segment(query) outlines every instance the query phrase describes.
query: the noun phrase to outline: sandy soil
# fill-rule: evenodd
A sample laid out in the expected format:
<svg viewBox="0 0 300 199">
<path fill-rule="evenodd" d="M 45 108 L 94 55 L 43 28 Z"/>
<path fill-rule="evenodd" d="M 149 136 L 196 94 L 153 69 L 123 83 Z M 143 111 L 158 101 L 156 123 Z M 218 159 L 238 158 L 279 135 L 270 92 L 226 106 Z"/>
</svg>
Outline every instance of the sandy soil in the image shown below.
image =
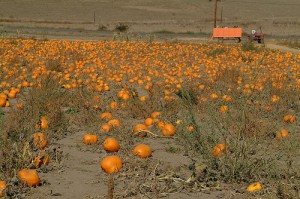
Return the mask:
<svg viewBox="0 0 300 199">
<path fill-rule="evenodd" d="M 204 0 L 191 0 L 187 1 L 179 0 L 167 0 L 165 1 L 157 0 L 65 0 L 0 0 L 0 25 L 5 27 L 10 26 L 40 27 L 63 28 L 87 30 L 96 30 L 103 25 L 109 30 L 114 30 L 117 24 L 122 23 L 129 25 L 129 31 L 136 32 L 157 32 L 161 31 L 205 33 L 210 33 L 213 26 L 213 19 L 214 1 Z M 240 1 L 232 0 L 219 2 L 218 8 L 218 26 L 225 26 L 230 27 L 237 26 L 242 27 L 244 32 L 250 33 L 251 29 L 258 29 L 262 27 L 263 32 L 269 35 L 300 35 L 300 4 L 298 0 L 266 0 L 262 1 L 248 0 Z M 222 23 L 221 20 L 221 12 L 222 14 Z"/>
<path fill-rule="evenodd" d="M 31 199 L 46 199 L 54 198 L 63 199 L 106 198 L 107 190 L 107 175 L 102 172 L 100 166 L 99 167 L 101 159 L 108 155 L 102 148 L 100 143 L 95 146 L 87 146 L 82 143 L 82 137 L 87 132 L 81 131 L 77 132 L 62 139 L 51 145 L 59 148 L 63 155 L 62 161 L 59 164 L 54 161 L 48 167 L 50 170 L 44 173 L 40 173 L 40 177 L 45 184 L 28 192 L 26 198 Z M 179 148 L 179 145 L 174 144 L 174 140 L 162 139 L 159 140 L 147 139 L 143 141 L 151 146 L 154 152 L 149 161 L 154 162 L 161 162 L 170 168 L 169 170 L 178 167 L 184 168 L 188 172 L 188 167 L 191 163 L 191 160 L 181 152 L 177 153 L 172 153 L 165 150 L 171 146 Z M 165 198 L 180 199 L 189 198 L 193 199 L 200 198 L 224 198 L 236 195 L 236 192 L 224 191 L 211 191 L 191 193 L 187 193 L 183 191 L 167 194 L 162 194 L 161 197 Z M 117 198 L 121 197 L 120 193 L 124 193 L 126 186 L 122 185 L 122 181 L 115 177 L 116 188 L 115 189 L 115 195 Z M 151 198 L 151 195 L 143 194 L 139 193 L 139 194 L 128 198 Z M 127 179 L 126 183 L 130 183 L 131 179 Z"/>
</svg>

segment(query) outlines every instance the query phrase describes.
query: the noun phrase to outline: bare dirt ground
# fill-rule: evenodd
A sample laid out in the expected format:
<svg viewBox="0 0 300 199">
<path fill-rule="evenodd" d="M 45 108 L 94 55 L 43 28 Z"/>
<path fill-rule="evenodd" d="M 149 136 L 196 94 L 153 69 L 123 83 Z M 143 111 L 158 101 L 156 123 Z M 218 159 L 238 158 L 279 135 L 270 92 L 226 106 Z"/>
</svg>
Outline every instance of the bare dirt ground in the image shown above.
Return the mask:
<svg viewBox="0 0 300 199">
<path fill-rule="evenodd" d="M 45 173 L 41 173 L 40 177 L 45 181 L 44 185 L 37 188 L 28 193 L 26 198 L 30 199 L 49 198 L 70 199 L 107 198 L 107 175 L 102 172 L 100 166 L 100 160 L 107 155 L 102 149 L 101 144 L 94 146 L 85 146 L 82 142 L 82 136 L 87 132 L 79 131 L 53 144 L 54 145 L 59 146 L 64 156 L 63 160 L 57 167 Z M 152 146 L 154 152 L 150 161 L 155 162 L 161 162 L 171 167 L 169 168 L 180 167 L 187 169 L 191 161 L 188 157 L 184 156 L 183 153 L 175 153 L 167 152 L 166 148 L 172 145 L 175 147 L 173 140 L 149 140 L 143 141 Z M 162 198 L 172 198 L 176 199 L 191 198 L 224 198 L 236 195 L 236 193 L 232 193 L 228 191 L 217 191 L 211 192 L 205 192 L 189 193 L 181 192 L 176 192 L 169 194 L 162 194 Z M 115 189 L 115 195 L 122 198 L 120 194 L 124 194 L 126 191 L 124 186 L 118 184 L 122 183 L 115 177 L 116 188 Z M 125 198 L 152 198 L 148 194 L 138 194 L 138 195 Z M 52 162 L 52 166 L 56 164 Z M 142 186 L 140 184 L 135 186 Z"/>
<path fill-rule="evenodd" d="M 118 23 L 123 23 L 129 26 L 129 31 L 136 32 L 154 32 L 169 31 L 179 33 L 193 32 L 194 33 L 205 33 L 210 34 L 213 26 L 213 21 L 214 1 L 204 0 L 191 0 L 187 1 L 177 0 L 169 0 L 165 1 L 157 0 L 66 0 L 0 0 L 0 26 L 6 27 L 10 26 L 64 28 L 72 29 L 89 30 L 107 29 L 113 31 Z M 237 26 L 242 27 L 245 33 L 250 33 L 251 29 L 259 29 L 260 26 L 264 32 L 269 35 L 300 35 L 300 4 L 298 0 L 266 0 L 262 1 L 250 0 L 237 1 L 235 0 L 228 0 L 219 2 L 218 7 L 218 21 L 216 25 L 230 27 Z M 222 14 L 222 23 L 221 20 L 221 12 Z"/>
</svg>

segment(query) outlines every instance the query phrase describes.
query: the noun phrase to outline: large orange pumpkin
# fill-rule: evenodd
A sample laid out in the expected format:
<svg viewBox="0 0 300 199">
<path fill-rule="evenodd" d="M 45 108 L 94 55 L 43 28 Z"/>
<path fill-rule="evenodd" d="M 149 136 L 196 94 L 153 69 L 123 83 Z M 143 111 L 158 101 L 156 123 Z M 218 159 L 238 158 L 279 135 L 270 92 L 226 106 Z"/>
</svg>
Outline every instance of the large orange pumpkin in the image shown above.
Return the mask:
<svg viewBox="0 0 300 199">
<path fill-rule="evenodd" d="M 109 174 L 118 172 L 122 167 L 123 166 L 122 163 L 123 165 L 121 158 L 117 156 L 110 156 L 106 157 L 102 160 L 100 165 L 103 170 L 104 171 Z"/>
<path fill-rule="evenodd" d="M 21 170 L 18 172 L 18 176 L 21 182 L 26 185 L 31 186 L 37 186 L 40 182 L 39 175 L 38 177 L 38 172 L 35 170 L 29 170 L 23 169 L 25 170 Z"/>
<path fill-rule="evenodd" d="M 110 152 L 116 152 L 120 149 L 120 145 L 118 141 L 119 140 L 117 140 L 114 138 L 106 138 L 103 143 L 103 147 L 105 151 Z"/>
<path fill-rule="evenodd" d="M 169 123 L 167 124 L 165 124 L 162 130 L 162 134 L 165 136 L 172 136 L 176 133 L 176 129 L 174 125 Z"/>
<path fill-rule="evenodd" d="M 134 149 L 132 153 L 135 155 L 136 155 L 142 158 L 146 158 L 151 156 L 152 152 L 152 150 L 150 146 L 144 144 L 140 144 L 138 145 L 134 148 Z"/>
<path fill-rule="evenodd" d="M 89 145 L 91 145 L 97 143 L 98 139 L 97 135 L 89 134 L 85 134 L 83 138 L 83 143 Z"/>
</svg>

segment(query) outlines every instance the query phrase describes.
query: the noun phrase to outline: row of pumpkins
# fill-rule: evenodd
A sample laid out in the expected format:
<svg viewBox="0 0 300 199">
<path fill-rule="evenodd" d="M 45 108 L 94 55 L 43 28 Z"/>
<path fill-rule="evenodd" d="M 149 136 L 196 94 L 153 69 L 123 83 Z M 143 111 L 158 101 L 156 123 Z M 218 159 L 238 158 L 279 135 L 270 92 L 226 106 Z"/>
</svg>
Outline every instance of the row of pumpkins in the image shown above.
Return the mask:
<svg viewBox="0 0 300 199">
<path fill-rule="evenodd" d="M 145 119 L 144 123 L 136 124 L 133 129 L 133 134 L 142 137 L 147 136 L 147 133 L 153 134 L 148 130 L 150 126 L 156 124 L 161 131 L 163 136 L 173 136 L 176 132 L 176 127 L 172 124 L 163 122 L 158 119 L 162 112 L 153 112 L 150 117 Z M 43 132 L 39 132 L 33 134 L 33 143 L 39 150 L 38 156 L 32 161 L 38 169 L 41 165 L 47 165 L 49 162 L 49 157 L 44 148 L 48 145 L 48 140 Z M 115 155 L 111 156 L 107 156 L 102 160 L 100 165 L 103 171 L 109 174 L 117 172 L 122 168 L 123 164 L 122 159 Z M 24 185 L 33 186 L 37 186 L 40 182 L 37 170 L 33 169 L 23 169 L 18 172 L 18 176 L 20 180 Z M 104 150 L 109 153 L 114 152 L 118 152 L 121 147 L 117 139 L 111 137 L 104 139 L 103 146 Z M 141 158 L 147 158 L 152 155 L 152 151 L 151 147 L 145 144 L 139 144 L 133 149 L 132 153 Z M 120 121 L 112 118 L 112 114 L 108 112 L 103 112 L 99 118 L 108 120 L 108 122 L 102 126 L 102 130 L 109 131 L 112 126 L 120 126 Z M 213 148 L 212 153 L 216 157 L 221 155 L 229 150 L 228 146 L 222 143 L 220 143 Z M 98 139 L 97 135 L 87 134 L 83 138 L 83 143 L 89 145 L 98 143 Z M 39 122 L 36 126 L 36 128 L 42 131 L 48 128 L 48 121 L 46 117 L 42 116 Z M 288 131 L 284 129 L 281 130 L 276 133 L 276 139 L 280 140 L 288 138 Z M 251 192 L 260 190 L 262 188 L 261 183 L 257 182 L 248 186 L 247 190 Z M 291 123 L 295 122 L 295 116 L 291 115 L 287 115 L 282 119 L 287 123 Z M 0 196 L 1 198 L 6 187 L 6 181 L 0 181 Z M 0 98 L 4 98 L 1 95 Z"/>
</svg>

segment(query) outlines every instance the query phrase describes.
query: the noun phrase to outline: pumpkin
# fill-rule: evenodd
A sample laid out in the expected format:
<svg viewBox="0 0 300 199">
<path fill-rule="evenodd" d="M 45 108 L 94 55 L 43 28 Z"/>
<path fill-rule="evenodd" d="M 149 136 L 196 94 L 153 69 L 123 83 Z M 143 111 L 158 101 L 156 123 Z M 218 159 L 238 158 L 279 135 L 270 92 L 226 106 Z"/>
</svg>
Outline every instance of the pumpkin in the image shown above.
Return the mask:
<svg viewBox="0 0 300 199">
<path fill-rule="evenodd" d="M 100 165 L 103 171 L 109 174 L 118 172 L 122 167 L 123 166 L 122 163 L 123 165 L 121 158 L 117 156 L 108 156 L 106 157 L 102 160 Z"/>
<path fill-rule="evenodd" d="M 116 101 L 112 101 L 109 106 L 110 106 L 111 109 L 114 110 L 118 109 L 118 103 Z"/>
<path fill-rule="evenodd" d="M 22 183 L 29 186 L 37 186 L 40 182 L 39 175 L 38 177 L 38 172 L 35 170 L 29 170 L 23 169 L 25 170 L 21 170 L 18 172 L 18 176 L 21 182 Z"/>
<path fill-rule="evenodd" d="M 154 120 L 151 118 L 146 118 L 144 122 L 146 126 L 152 126 L 154 124 Z"/>
<path fill-rule="evenodd" d="M 194 127 L 191 125 L 190 125 L 186 127 L 187 131 L 191 132 L 194 131 Z"/>
<path fill-rule="evenodd" d="M 112 119 L 108 121 L 107 124 L 112 126 L 113 127 L 120 127 L 121 125 L 120 121 L 117 119 Z"/>
<path fill-rule="evenodd" d="M 8 94 L 8 97 L 12 99 L 16 98 L 16 96 L 17 92 L 15 90 L 11 90 Z"/>
<path fill-rule="evenodd" d="M 212 153 L 214 156 L 221 156 L 222 155 L 224 151 L 228 151 L 228 147 L 224 144 L 218 144 L 213 148 Z"/>
<path fill-rule="evenodd" d="M 210 96 L 211 99 L 218 99 L 218 95 L 214 93 L 213 92 Z"/>
<path fill-rule="evenodd" d="M 8 98 L 2 97 L 0 97 L 0 107 L 5 107 L 7 99 Z"/>
<path fill-rule="evenodd" d="M 289 115 L 285 115 L 283 119 L 286 123 L 294 123 L 295 121 L 295 116 L 288 114 Z"/>
<path fill-rule="evenodd" d="M 0 98 L 4 98 L 6 100 L 7 99 L 7 95 L 4 93 L 0 93 Z"/>
<path fill-rule="evenodd" d="M 148 127 L 144 124 L 138 124 L 134 126 L 133 131 L 134 134 L 138 134 L 139 137 L 145 137 L 147 135 Z"/>
<path fill-rule="evenodd" d="M 157 124 L 157 127 L 162 130 L 164 128 L 165 124 L 165 122 L 161 121 L 160 120 Z"/>
<path fill-rule="evenodd" d="M 162 134 L 165 136 L 172 136 L 176 133 L 176 129 L 174 125 L 169 123 L 167 124 L 165 124 L 162 130 Z"/>
<path fill-rule="evenodd" d="M 112 119 L 112 114 L 108 112 L 104 112 L 100 115 L 100 119 L 103 119 L 108 120 Z"/>
<path fill-rule="evenodd" d="M 228 111 L 229 110 L 228 106 L 224 105 L 222 106 L 221 106 L 219 110 L 220 110 L 220 112 L 224 113 Z"/>
<path fill-rule="evenodd" d="M 3 192 L 6 188 L 6 182 L 4 181 L 0 181 L 0 197 L 3 197 L 4 196 Z"/>
<path fill-rule="evenodd" d="M 83 138 L 83 143 L 89 145 L 91 145 L 97 143 L 98 139 L 97 135 L 89 134 L 85 134 Z"/>
<path fill-rule="evenodd" d="M 144 144 L 141 144 L 137 145 L 134 149 L 132 153 L 135 155 L 140 156 L 138 157 L 145 158 L 150 157 L 152 153 L 152 148 L 151 150 L 150 146 Z"/>
<path fill-rule="evenodd" d="M 44 134 L 42 133 L 34 133 L 33 138 L 33 142 L 35 146 L 35 147 L 43 149 L 47 146 L 48 142 L 48 140 Z"/>
<path fill-rule="evenodd" d="M 6 107 L 10 107 L 10 103 L 7 99 L 5 106 Z"/>
<path fill-rule="evenodd" d="M 110 152 L 116 152 L 120 149 L 120 145 L 118 141 L 114 138 L 106 138 L 103 143 L 103 147 L 105 151 Z"/>
<path fill-rule="evenodd" d="M 38 155 L 38 156 L 34 158 L 33 162 L 35 163 L 36 168 L 38 168 L 42 166 L 43 165 L 47 165 L 49 162 L 49 155 L 43 150 L 41 150 Z"/>
<path fill-rule="evenodd" d="M 105 125 L 102 125 L 101 129 L 106 132 L 108 132 L 112 129 L 111 125 L 107 124 L 103 124 Z"/>
<path fill-rule="evenodd" d="M 158 118 L 161 114 L 161 112 L 156 111 L 152 113 L 151 114 L 151 118 L 155 119 L 153 120 L 157 119 L 158 119 Z"/>
<path fill-rule="evenodd" d="M 262 189 L 262 187 L 261 183 L 257 182 L 252 184 L 251 184 L 247 187 L 247 191 L 250 192 L 254 192 L 258 191 Z"/>
<path fill-rule="evenodd" d="M 139 97 L 140 101 L 146 101 L 146 96 L 141 96 Z"/>
<path fill-rule="evenodd" d="M 276 140 L 278 140 L 279 141 L 283 139 L 287 139 L 288 138 L 288 134 L 289 134 L 287 130 L 283 129 L 282 129 L 276 133 Z"/>
<path fill-rule="evenodd" d="M 48 121 L 46 117 L 44 116 L 42 116 L 40 120 L 41 122 L 41 128 L 43 129 L 47 129 L 48 127 Z"/>
</svg>

